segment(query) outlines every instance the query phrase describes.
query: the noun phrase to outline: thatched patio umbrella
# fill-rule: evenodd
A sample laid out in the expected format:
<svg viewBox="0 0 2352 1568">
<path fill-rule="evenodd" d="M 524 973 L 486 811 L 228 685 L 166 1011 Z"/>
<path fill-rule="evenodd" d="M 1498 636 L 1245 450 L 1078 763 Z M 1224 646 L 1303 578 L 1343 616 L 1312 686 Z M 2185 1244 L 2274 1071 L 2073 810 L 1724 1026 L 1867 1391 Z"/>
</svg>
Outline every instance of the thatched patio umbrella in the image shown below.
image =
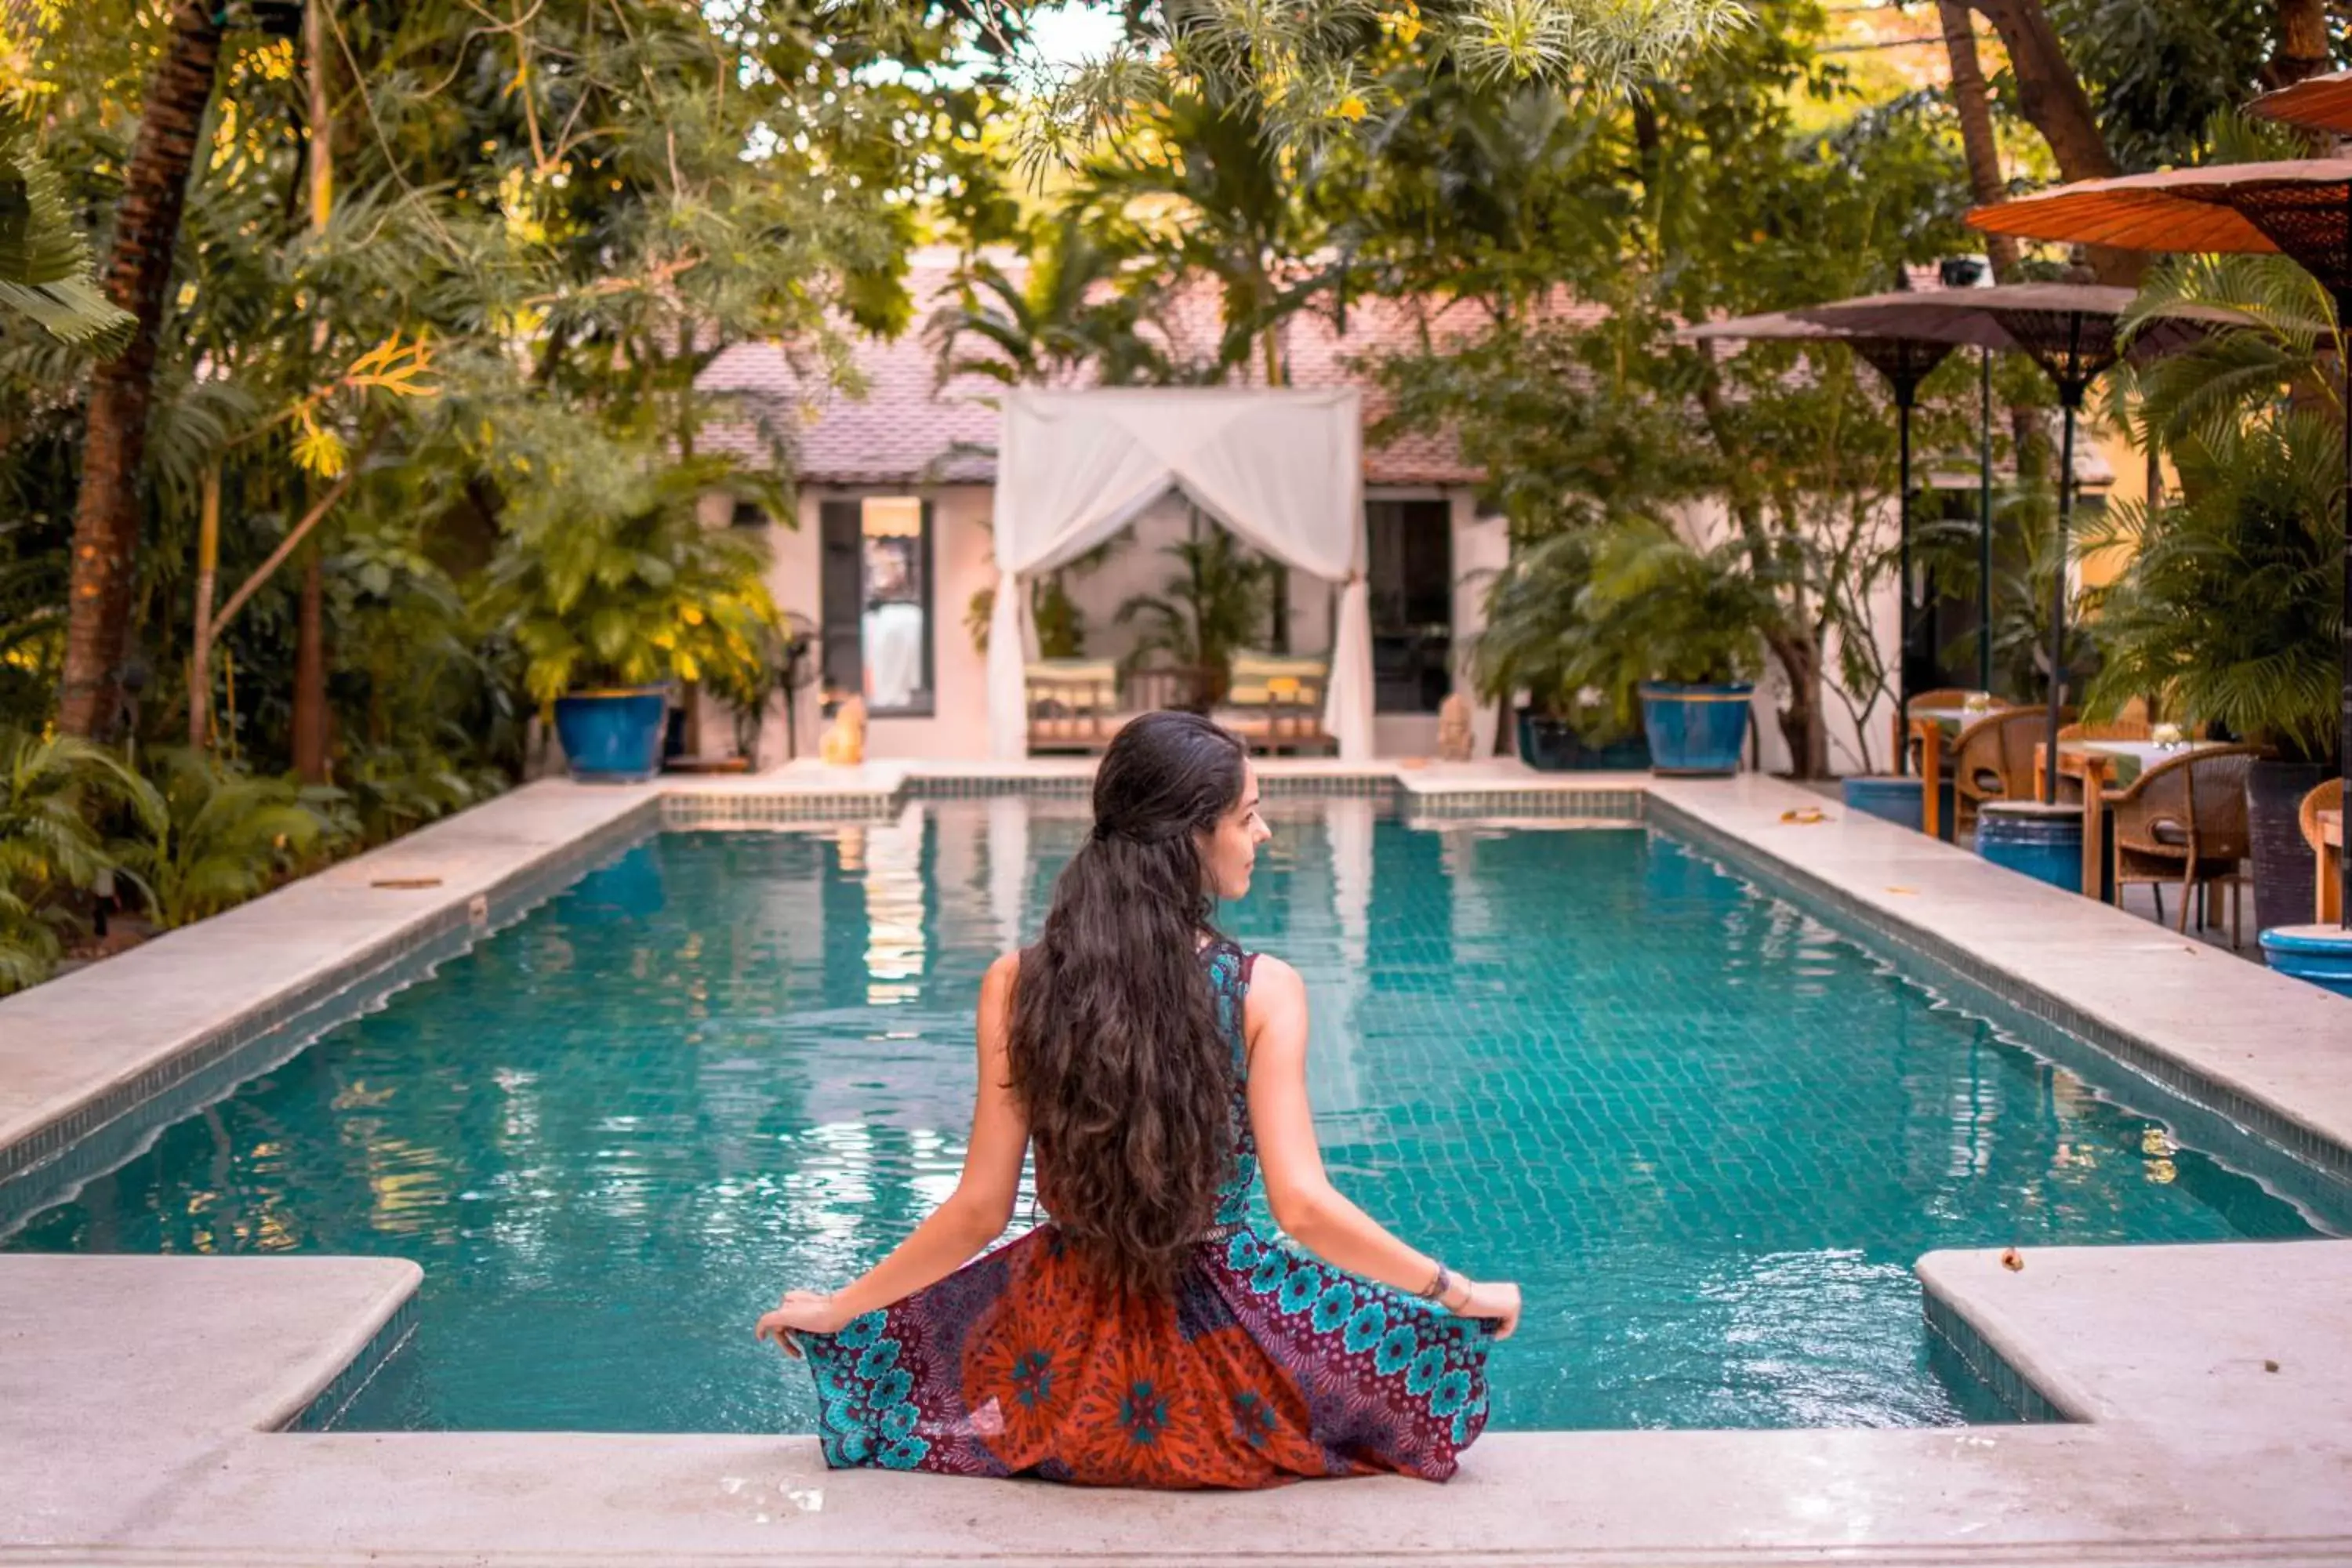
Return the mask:
<svg viewBox="0 0 2352 1568">
<path fill-rule="evenodd" d="M 1783 311 L 1728 319 L 1683 330 L 1676 336 L 1689 342 L 1778 340 L 1843 342 L 1886 379 L 1898 415 L 1899 451 L 1898 555 L 1899 563 L 1896 759 L 1897 775 L 1908 773 L 1908 692 L 1903 665 L 1912 643 L 1913 605 L 1909 580 L 1913 498 L 1911 443 L 1914 411 L 1919 386 L 1958 346 L 1952 342 L 1847 330 L 1806 321 Z"/>
<path fill-rule="evenodd" d="M 2352 135 L 2352 71 L 2340 71 L 2312 77 L 2255 99 L 2248 107 L 2251 113 L 2282 122 L 2344 135 Z"/>
<path fill-rule="evenodd" d="M 2307 269 L 2335 300 L 2339 324 L 2352 321 L 2352 159 L 2315 159 L 2197 168 L 2082 183 L 1970 212 L 1968 221 L 1983 231 L 2042 239 L 2093 243 L 2156 253 L 2283 253 Z M 2341 989 L 2352 987 L 2352 846 L 2342 856 L 2343 922 L 2317 957 Z M 2344 552 L 2342 595 L 2343 671 L 2338 756 L 2352 759 L 2352 542 Z M 2352 541 L 2352 362 L 2341 367 L 2346 379 L 2344 511 L 2348 542 Z M 2287 94 L 2281 92 L 2257 103 L 2263 112 L 2278 115 Z M 2281 954 L 2265 933 L 2264 944 L 2275 963 Z"/>
<path fill-rule="evenodd" d="M 2117 321 L 2136 298 L 2130 289 L 2093 285 L 2028 283 L 1971 289 L 1892 292 L 1790 311 L 1801 320 L 1841 331 L 1874 333 L 2018 352 L 2030 356 L 2051 379 L 2060 396 L 2063 432 L 2057 519 L 2060 569 L 2053 595 L 2050 657 L 2051 675 L 2047 742 L 2053 765 L 2043 771 L 2042 803 L 2054 802 L 2058 731 L 2063 703 L 2065 576 L 2063 567 L 2074 490 L 2074 451 L 2077 416 L 2090 384 L 2123 357 Z M 2143 330 L 2131 347 L 2135 355 L 2162 353 L 2182 345 L 2204 326 L 2185 315 Z"/>
</svg>

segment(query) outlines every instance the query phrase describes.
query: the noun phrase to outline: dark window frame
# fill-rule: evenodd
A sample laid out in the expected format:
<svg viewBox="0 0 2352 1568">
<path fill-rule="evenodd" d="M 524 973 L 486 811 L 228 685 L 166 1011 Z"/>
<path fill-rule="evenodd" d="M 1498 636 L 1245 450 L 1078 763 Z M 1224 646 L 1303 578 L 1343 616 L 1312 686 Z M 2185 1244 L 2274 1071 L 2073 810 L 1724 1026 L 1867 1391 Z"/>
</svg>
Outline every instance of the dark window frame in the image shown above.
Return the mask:
<svg viewBox="0 0 2352 1568">
<path fill-rule="evenodd" d="M 900 490 L 876 490 L 828 495 L 819 501 L 820 670 L 824 683 L 839 690 L 863 696 L 865 593 L 863 511 L 868 500 L 915 499 L 920 503 L 918 548 L 919 604 L 923 612 L 920 700 L 901 707 L 869 707 L 868 718 L 929 718 L 937 716 L 937 605 L 935 511 L 933 500 Z M 856 572 L 854 591 L 843 581 L 842 573 L 853 563 Z M 849 563 L 835 558 L 846 536 Z"/>
<path fill-rule="evenodd" d="M 1386 714 L 1434 715 L 1452 689 L 1455 626 L 1454 508 L 1445 498 L 1375 496 L 1366 499 L 1367 575 L 1371 596 L 1375 712 Z M 1443 615 L 1416 618 L 1409 611 L 1442 609 Z M 1407 535 L 1417 525 L 1423 533 L 1418 542 Z M 1430 555 L 1435 554 L 1443 563 L 1432 570 Z"/>
</svg>

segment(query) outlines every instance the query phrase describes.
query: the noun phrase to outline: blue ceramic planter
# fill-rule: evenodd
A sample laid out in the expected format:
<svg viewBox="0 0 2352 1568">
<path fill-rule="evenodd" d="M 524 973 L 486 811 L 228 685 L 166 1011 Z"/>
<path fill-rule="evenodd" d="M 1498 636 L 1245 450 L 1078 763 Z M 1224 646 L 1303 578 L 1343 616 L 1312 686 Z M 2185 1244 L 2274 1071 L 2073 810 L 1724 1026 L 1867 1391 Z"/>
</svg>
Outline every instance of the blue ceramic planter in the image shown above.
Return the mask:
<svg viewBox="0 0 2352 1568">
<path fill-rule="evenodd" d="M 1692 685 L 1645 683 L 1639 689 L 1654 771 L 1663 774 L 1720 775 L 1738 772 L 1746 737 L 1752 684 Z"/>
<path fill-rule="evenodd" d="M 582 782 L 630 783 L 646 781 L 658 772 L 667 699 L 661 688 L 586 692 L 557 700 L 554 720 L 572 777 Z"/>
<path fill-rule="evenodd" d="M 2336 926 L 2304 925 L 2278 927 L 2260 932 L 2260 941 L 2267 962 L 2273 969 L 2352 999 L 2352 931 Z"/>
<path fill-rule="evenodd" d="M 2071 892 L 2080 892 L 2083 879 L 2083 822 L 2081 806 L 2059 804 L 2045 805 L 2034 801 L 1997 801 L 1986 803 L 1978 812 L 1976 851 L 1988 861 Z"/>
</svg>

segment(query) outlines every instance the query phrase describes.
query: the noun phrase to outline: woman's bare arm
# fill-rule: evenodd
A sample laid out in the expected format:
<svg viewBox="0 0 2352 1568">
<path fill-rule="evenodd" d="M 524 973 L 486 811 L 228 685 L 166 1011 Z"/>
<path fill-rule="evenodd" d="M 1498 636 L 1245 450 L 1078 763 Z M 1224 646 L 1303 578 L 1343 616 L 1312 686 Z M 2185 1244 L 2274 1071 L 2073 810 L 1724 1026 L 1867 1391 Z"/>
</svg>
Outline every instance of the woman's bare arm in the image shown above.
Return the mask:
<svg viewBox="0 0 2352 1568">
<path fill-rule="evenodd" d="M 1326 1174 L 1314 1130 L 1306 1079 L 1308 1009 L 1304 984 L 1294 968 L 1263 954 L 1255 959 L 1244 1018 L 1249 1056 L 1247 1101 L 1269 1203 L 1277 1224 L 1300 1244 L 1328 1263 L 1408 1293 L 1428 1289 L 1438 1270 L 1438 1262 L 1394 1237 L 1336 1189 Z M 1479 1285 L 1462 1279 L 1444 1304 L 1464 1315 L 1504 1318 L 1509 1332 L 1518 1315 L 1517 1291 L 1508 1285 Z"/>
<path fill-rule="evenodd" d="M 978 1096 L 963 1172 L 953 1193 L 876 1268 L 831 1296 L 793 1290 L 778 1310 L 759 1321 L 761 1337 L 778 1337 L 786 1329 L 831 1333 L 862 1313 L 893 1304 L 952 1273 L 1003 1231 L 1013 1212 L 1028 1138 L 1026 1120 L 1010 1089 L 1007 1055 L 1013 987 L 1018 966 L 1018 954 L 1006 954 L 991 966 L 983 982 L 978 1016 Z"/>
</svg>

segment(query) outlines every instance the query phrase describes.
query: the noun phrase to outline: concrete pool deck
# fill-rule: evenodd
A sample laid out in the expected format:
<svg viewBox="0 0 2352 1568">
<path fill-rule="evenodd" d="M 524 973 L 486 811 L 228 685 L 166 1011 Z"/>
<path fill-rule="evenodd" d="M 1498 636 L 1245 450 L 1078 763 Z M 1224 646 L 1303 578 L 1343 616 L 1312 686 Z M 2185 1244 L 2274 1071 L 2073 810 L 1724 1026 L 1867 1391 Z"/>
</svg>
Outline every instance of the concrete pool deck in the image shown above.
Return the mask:
<svg viewBox="0 0 2352 1568">
<path fill-rule="evenodd" d="M 541 1434 L 292 1434 L 278 1431 L 381 1335 L 420 1278 L 413 1265 L 376 1259 L 0 1257 L 0 1563 L 751 1563 L 1219 1561 L 1724 1563 L 2352 1563 L 2352 1241 L 2033 1250 L 2013 1272 L 1992 1253 L 1934 1254 L 1919 1266 L 1930 1304 L 2072 1421 L 2037 1426 L 1915 1430 L 1494 1434 L 1480 1442 L 1451 1487 L 1370 1480 L 1234 1498 L 1076 1492 L 1017 1484 L 824 1472 L 813 1438 Z M 65 1177 L 119 1160 L 173 1099 L 215 1093 L 299 1047 L 316 1020 L 287 1016 L 289 994 L 328 1020 L 529 905 L 659 821 L 882 819 L 900 808 L 910 777 L 992 788 L 1007 769 L 879 765 L 609 788 L 537 784 L 233 911 L 0 1004 L 0 1176 Z M 2352 1005 L 1769 779 L 1699 781 L 1327 763 L 1268 764 L 1270 780 L 1391 779 L 1413 819 L 1469 828 L 1496 820 L 1612 819 L 1644 792 L 1649 819 L 1877 925 L 1895 944 L 1999 976 L 2012 1001 L 2142 1055 L 2147 1067 L 2326 1164 L 2352 1146 Z M 1010 775 L 1070 787 L 1087 765 L 1039 763 Z M 218 1089 L 180 1066 L 210 1054 Z M 1784 821 L 1790 808 L 1824 808 L 1821 823 Z"/>
</svg>

